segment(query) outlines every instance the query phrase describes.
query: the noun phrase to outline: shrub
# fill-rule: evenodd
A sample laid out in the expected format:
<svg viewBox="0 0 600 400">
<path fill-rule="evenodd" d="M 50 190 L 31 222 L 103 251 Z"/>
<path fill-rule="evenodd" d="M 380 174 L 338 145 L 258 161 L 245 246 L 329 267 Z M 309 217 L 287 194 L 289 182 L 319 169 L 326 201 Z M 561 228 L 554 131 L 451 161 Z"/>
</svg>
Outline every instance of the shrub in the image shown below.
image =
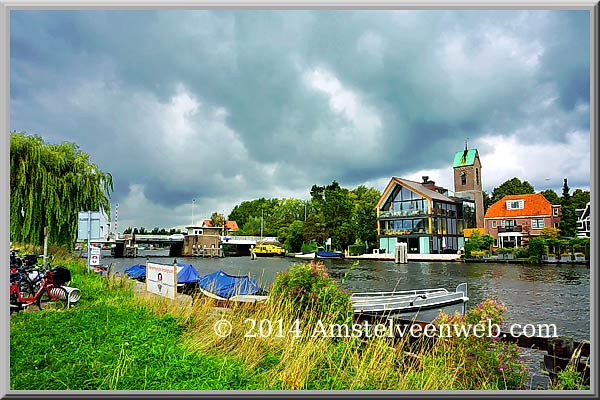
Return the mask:
<svg viewBox="0 0 600 400">
<path fill-rule="evenodd" d="M 312 318 L 335 321 L 337 323 L 346 323 L 352 320 L 353 312 L 349 294 L 336 283 L 330 276 L 325 266 L 320 262 L 311 262 L 302 264 L 295 264 L 286 271 L 279 272 L 276 276 L 269 291 L 270 297 L 274 301 L 283 303 L 291 301 L 294 312 L 298 318 Z"/>
<path fill-rule="evenodd" d="M 546 243 L 545 239 L 541 238 L 533 238 L 529 240 L 528 246 L 529 258 L 530 262 L 535 263 L 541 263 L 542 257 L 546 251 Z"/>
<path fill-rule="evenodd" d="M 314 242 L 311 242 L 307 243 L 303 243 L 301 247 L 301 252 L 313 252 L 317 251 L 317 244 Z"/>
<path fill-rule="evenodd" d="M 358 256 L 366 253 L 366 247 L 363 243 L 363 245 L 350 245 L 348 248 L 349 255 L 354 256 Z"/>
<path fill-rule="evenodd" d="M 479 388 L 491 384 L 501 389 L 521 389 L 525 384 L 529 374 L 521 355 L 522 350 L 514 343 L 503 342 L 493 336 L 489 337 L 485 335 L 481 338 L 472 334 L 455 337 L 441 337 L 436 340 L 433 357 L 447 357 L 448 363 L 458 365 L 455 370 L 460 382 L 470 382 L 464 389 Z M 489 323 L 501 326 L 506 308 L 503 304 L 492 299 L 487 299 L 468 311 L 463 318 L 459 314 L 449 315 L 443 312 L 432 322 L 436 325 L 448 324 L 452 326 L 471 326 L 482 323 L 484 327 Z M 490 332 L 494 335 L 499 333 Z"/>
</svg>

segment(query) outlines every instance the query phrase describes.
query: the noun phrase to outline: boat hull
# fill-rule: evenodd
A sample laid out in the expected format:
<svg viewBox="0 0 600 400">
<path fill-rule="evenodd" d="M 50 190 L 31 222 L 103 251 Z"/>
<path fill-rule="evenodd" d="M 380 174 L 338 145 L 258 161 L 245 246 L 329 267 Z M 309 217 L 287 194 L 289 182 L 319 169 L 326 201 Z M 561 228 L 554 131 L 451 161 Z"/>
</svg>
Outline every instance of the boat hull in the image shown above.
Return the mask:
<svg viewBox="0 0 600 400">
<path fill-rule="evenodd" d="M 455 292 L 449 292 L 445 289 L 432 289 L 398 292 L 359 293 L 351 296 L 354 313 L 359 317 L 383 317 L 397 319 L 430 322 L 438 316 L 441 310 L 450 315 L 458 312 L 462 316 L 466 311 L 466 305 L 468 300 L 466 283 L 458 285 Z"/>
<path fill-rule="evenodd" d="M 297 253 L 295 254 L 295 258 L 308 259 L 315 259 L 316 257 L 316 253 L 312 252 L 310 253 Z"/>
<path fill-rule="evenodd" d="M 343 259 L 345 255 L 341 252 L 325 252 L 319 251 L 316 253 L 316 257 L 320 259 Z"/>
</svg>

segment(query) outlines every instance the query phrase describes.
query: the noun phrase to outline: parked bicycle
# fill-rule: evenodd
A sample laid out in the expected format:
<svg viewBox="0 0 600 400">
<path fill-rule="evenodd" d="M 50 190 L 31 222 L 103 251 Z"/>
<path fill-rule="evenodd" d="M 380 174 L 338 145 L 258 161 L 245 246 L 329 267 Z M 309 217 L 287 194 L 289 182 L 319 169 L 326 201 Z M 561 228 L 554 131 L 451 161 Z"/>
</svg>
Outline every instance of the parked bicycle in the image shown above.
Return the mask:
<svg viewBox="0 0 600 400">
<path fill-rule="evenodd" d="M 70 272 L 67 268 L 60 266 L 47 269 L 39 266 L 29 266 L 25 265 L 17 268 L 11 268 L 10 281 L 10 313 L 18 312 L 29 306 L 35 304 L 40 310 L 47 309 L 62 309 L 67 307 L 69 303 L 69 294 L 63 286 L 71 280 L 71 276 Z"/>
</svg>

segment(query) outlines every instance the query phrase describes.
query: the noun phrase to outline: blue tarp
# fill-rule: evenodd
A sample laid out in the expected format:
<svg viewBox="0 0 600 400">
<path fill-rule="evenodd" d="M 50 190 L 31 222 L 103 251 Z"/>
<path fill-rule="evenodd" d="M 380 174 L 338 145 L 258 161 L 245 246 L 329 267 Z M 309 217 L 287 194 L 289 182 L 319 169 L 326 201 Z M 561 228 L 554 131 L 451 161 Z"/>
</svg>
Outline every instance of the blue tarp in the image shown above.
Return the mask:
<svg viewBox="0 0 600 400">
<path fill-rule="evenodd" d="M 191 283 L 198 282 L 202 277 L 195 269 L 191 264 L 176 263 L 177 267 L 182 267 L 177 274 L 177 283 Z"/>
<path fill-rule="evenodd" d="M 128 268 L 124 271 L 130 278 L 135 279 L 144 278 L 145 280 L 146 272 L 146 265 L 138 264 L 137 264 Z"/>
<path fill-rule="evenodd" d="M 321 251 L 317 251 L 317 257 L 328 258 L 343 258 L 344 256 L 344 254 L 340 252 L 331 252 Z"/>
<path fill-rule="evenodd" d="M 221 270 L 206 275 L 199 281 L 199 285 L 201 288 L 224 298 L 229 298 L 235 295 L 253 295 L 263 291 L 263 290 L 254 279 L 247 276 L 236 276 L 230 275 Z"/>
<path fill-rule="evenodd" d="M 193 283 L 198 281 L 202 278 L 200 274 L 196 271 L 194 267 L 190 264 L 177 263 L 176 265 L 181 268 L 177 274 L 177 283 L 180 284 L 189 283 Z M 128 268 L 124 271 L 130 278 L 135 279 L 145 279 L 146 275 L 146 264 L 137 264 Z"/>
</svg>

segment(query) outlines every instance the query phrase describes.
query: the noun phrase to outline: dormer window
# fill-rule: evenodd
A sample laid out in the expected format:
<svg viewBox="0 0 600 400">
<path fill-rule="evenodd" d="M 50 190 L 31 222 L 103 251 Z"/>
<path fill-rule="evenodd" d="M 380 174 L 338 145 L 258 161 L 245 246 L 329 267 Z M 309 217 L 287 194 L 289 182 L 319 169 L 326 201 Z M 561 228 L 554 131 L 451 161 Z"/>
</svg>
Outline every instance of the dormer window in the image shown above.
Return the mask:
<svg viewBox="0 0 600 400">
<path fill-rule="evenodd" d="M 524 208 L 524 200 L 508 200 L 510 201 L 506 201 L 506 208 L 507 210 L 522 209 Z"/>
</svg>

